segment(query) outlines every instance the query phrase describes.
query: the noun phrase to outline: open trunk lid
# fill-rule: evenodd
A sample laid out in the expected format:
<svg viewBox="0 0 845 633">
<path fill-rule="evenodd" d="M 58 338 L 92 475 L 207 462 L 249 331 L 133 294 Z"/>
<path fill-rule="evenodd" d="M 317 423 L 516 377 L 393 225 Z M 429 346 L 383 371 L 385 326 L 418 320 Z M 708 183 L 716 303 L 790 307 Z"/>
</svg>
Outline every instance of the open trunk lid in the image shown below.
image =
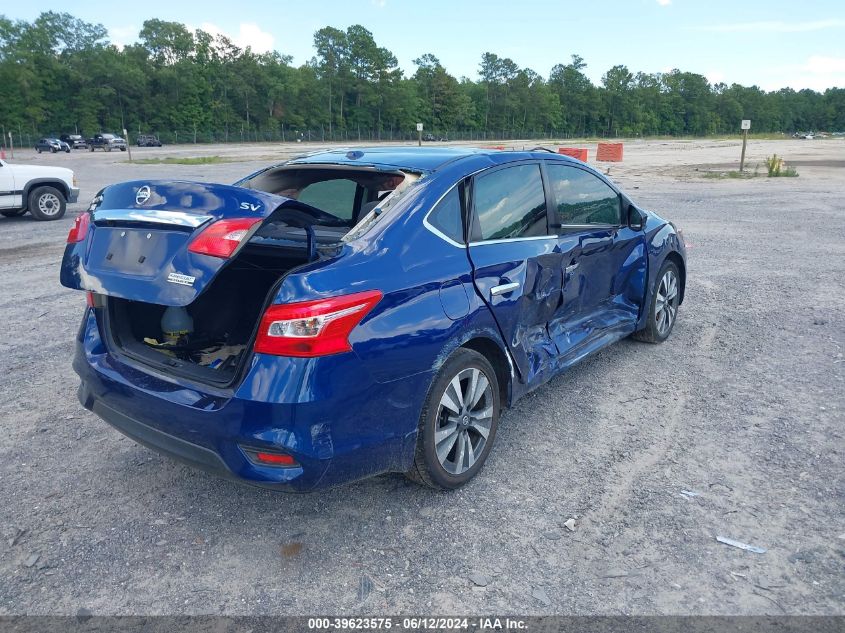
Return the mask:
<svg viewBox="0 0 845 633">
<path fill-rule="evenodd" d="M 80 241 L 67 244 L 63 259 L 60 277 L 62 285 L 120 298 L 169 306 L 185 306 L 194 301 L 269 217 L 283 207 L 312 209 L 292 199 L 234 186 L 180 181 L 135 181 L 108 186 L 92 202 Z M 191 252 L 188 245 L 218 220 L 259 219 L 241 237 L 236 251 L 225 257 Z M 301 246 L 313 250 L 313 239 Z"/>
</svg>

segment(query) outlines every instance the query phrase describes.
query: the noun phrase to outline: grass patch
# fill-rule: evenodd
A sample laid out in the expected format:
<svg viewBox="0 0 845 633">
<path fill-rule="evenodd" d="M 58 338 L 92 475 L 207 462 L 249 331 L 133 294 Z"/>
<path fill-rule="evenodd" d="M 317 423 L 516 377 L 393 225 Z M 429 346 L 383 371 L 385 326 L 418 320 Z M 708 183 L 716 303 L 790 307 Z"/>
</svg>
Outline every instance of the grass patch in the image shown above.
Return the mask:
<svg viewBox="0 0 845 633">
<path fill-rule="evenodd" d="M 788 167 L 785 163 L 782 157 L 778 157 L 775 153 L 771 157 L 766 157 L 766 164 L 769 177 L 796 177 L 799 175 L 796 169 L 792 167 Z"/>
<path fill-rule="evenodd" d="M 234 161 L 215 155 L 213 156 L 187 157 L 146 158 L 134 159 L 133 164 L 170 164 L 199 165 L 225 163 Z"/>
</svg>

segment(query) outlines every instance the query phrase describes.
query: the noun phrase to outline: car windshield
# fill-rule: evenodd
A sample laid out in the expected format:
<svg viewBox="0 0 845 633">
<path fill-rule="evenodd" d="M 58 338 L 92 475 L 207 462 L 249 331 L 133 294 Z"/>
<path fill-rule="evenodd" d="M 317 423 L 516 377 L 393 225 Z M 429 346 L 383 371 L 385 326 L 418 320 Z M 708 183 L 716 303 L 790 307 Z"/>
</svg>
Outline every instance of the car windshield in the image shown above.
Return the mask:
<svg viewBox="0 0 845 633">
<path fill-rule="evenodd" d="M 102 138 L 107 139 L 112 139 L 116 137 L 112 134 L 102 134 Z"/>
</svg>

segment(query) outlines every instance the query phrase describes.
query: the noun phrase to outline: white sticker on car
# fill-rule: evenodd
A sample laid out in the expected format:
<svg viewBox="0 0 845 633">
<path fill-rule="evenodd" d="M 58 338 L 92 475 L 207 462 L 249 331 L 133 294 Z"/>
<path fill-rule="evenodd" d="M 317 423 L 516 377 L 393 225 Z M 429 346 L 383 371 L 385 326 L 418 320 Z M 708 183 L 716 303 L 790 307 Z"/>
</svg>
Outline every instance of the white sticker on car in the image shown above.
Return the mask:
<svg viewBox="0 0 845 633">
<path fill-rule="evenodd" d="M 189 286 L 193 286 L 196 279 L 196 277 L 175 272 L 171 272 L 167 278 L 167 282 L 183 285 Z"/>
</svg>

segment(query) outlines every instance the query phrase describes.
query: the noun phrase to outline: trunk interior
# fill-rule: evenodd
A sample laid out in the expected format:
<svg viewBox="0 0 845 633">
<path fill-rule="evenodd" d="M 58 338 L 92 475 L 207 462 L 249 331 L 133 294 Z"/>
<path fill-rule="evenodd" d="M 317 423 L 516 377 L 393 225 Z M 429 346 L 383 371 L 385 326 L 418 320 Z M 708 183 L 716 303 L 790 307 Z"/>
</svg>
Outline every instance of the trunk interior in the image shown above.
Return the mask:
<svg viewBox="0 0 845 633">
<path fill-rule="evenodd" d="M 360 219 L 375 215 L 374 207 L 389 208 L 392 193 L 417 178 L 398 171 L 382 172 L 373 169 L 281 167 L 264 172 L 240 185 L 298 200 L 300 204 L 280 207 L 269 217 L 230 262 L 218 272 L 192 303 L 182 308 L 170 308 L 158 304 L 107 297 L 104 328 L 109 346 L 164 372 L 220 386 L 229 385 L 236 379 L 250 354 L 259 321 L 277 283 L 291 270 L 309 262 L 336 256 L 340 253 L 343 238 Z M 111 252 L 102 255 L 110 260 Z"/>
<path fill-rule="evenodd" d="M 225 384 L 232 382 L 250 352 L 252 339 L 270 292 L 287 272 L 307 262 L 307 254 L 301 249 L 285 249 L 248 244 L 195 301 L 184 308 L 194 325 L 187 333 L 167 336 L 162 322 L 167 308 L 162 305 L 112 298 L 108 298 L 107 327 L 112 344 L 129 355 L 160 367 L 169 373 L 182 374 L 201 381 Z"/>
</svg>

